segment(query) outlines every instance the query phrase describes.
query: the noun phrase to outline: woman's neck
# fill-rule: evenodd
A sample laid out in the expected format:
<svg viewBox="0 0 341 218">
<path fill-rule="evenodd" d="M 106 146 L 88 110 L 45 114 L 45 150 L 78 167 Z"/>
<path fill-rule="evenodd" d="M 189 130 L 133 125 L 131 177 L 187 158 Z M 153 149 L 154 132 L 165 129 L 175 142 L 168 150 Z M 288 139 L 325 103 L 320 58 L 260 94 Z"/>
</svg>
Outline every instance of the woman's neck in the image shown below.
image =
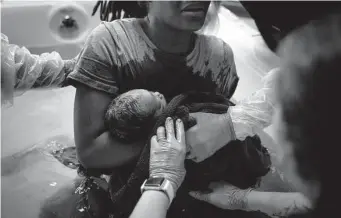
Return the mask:
<svg viewBox="0 0 341 218">
<path fill-rule="evenodd" d="M 159 49 L 168 53 L 172 53 L 176 54 L 189 52 L 193 47 L 194 44 L 193 39 L 194 33 L 189 31 L 183 31 L 175 29 L 167 25 L 152 17 L 150 18 L 145 18 L 144 21 L 145 26 L 144 29 L 146 33 L 150 39 Z"/>
</svg>

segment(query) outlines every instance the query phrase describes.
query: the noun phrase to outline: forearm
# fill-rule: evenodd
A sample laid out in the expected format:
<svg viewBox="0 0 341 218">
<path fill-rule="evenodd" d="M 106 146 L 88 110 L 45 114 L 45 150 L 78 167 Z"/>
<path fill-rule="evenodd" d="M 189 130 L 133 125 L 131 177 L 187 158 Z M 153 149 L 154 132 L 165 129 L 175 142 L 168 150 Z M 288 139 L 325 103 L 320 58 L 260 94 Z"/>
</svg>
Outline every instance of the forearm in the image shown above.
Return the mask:
<svg viewBox="0 0 341 218">
<path fill-rule="evenodd" d="M 162 192 L 158 191 L 149 190 L 144 192 L 143 193 L 132 213 L 129 218 L 165 218 L 166 216 L 169 205 L 169 200 L 166 194 Z"/>
<path fill-rule="evenodd" d="M 253 93 L 249 96 L 238 102 L 235 107 L 230 107 L 229 111 L 237 139 L 244 140 L 246 136 L 251 136 L 255 134 L 255 129 L 263 129 L 271 125 L 273 112 L 274 112 L 275 97 L 274 93 L 275 79 L 280 71 L 276 68 L 267 73 L 263 80 L 263 84 L 261 88 Z"/>
<path fill-rule="evenodd" d="M 307 212 L 311 209 L 311 205 L 309 201 L 302 194 L 298 193 L 289 193 L 269 192 L 251 191 L 247 197 L 247 206 L 246 210 L 251 211 L 260 211 L 272 217 L 278 218 L 282 217 L 286 217 L 294 214 L 298 214 Z"/>
<path fill-rule="evenodd" d="M 144 146 L 144 142 L 138 142 L 127 144 L 120 142 L 112 137 L 109 132 L 105 132 L 95 139 L 91 144 L 88 149 L 87 149 L 79 155 L 81 161 L 84 166 L 88 168 L 92 168 L 109 169 L 124 165 L 128 163 L 137 158 L 141 151 Z"/>
</svg>

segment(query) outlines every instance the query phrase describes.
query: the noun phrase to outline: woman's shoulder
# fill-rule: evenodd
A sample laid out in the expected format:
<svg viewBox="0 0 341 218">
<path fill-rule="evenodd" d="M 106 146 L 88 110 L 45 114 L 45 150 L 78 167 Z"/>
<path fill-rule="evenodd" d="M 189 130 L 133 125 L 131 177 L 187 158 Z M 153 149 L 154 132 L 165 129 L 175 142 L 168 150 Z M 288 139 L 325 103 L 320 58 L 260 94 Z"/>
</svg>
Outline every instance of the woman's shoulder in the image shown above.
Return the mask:
<svg viewBox="0 0 341 218">
<path fill-rule="evenodd" d="M 199 55 L 201 60 L 202 59 L 208 60 L 210 66 L 211 64 L 215 69 L 215 67 L 220 66 L 224 67 L 225 66 L 234 64 L 234 57 L 232 49 L 224 40 L 215 36 L 209 35 L 198 35 L 198 41 L 195 49 L 196 51 L 194 55 L 195 56 Z"/>
<path fill-rule="evenodd" d="M 110 39 L 111 40 L 116 41 L 123 38 L 126 39 L 134 35 L 133 33 L 136 32 L 136 22 L 138 22 L 139 21 L 135 18 L 130 18 L 126 19 L 122 19 L 111 21 L 112 22 L 103 21 L 95 28 L 92 31 L 90 35 L 91 37 L 95 37 L 97 41 L 98 40 L 100 41 L 102 40 L 106 40 Z"/>
<path fill-rule="evenodd" d="M 205 46 L 205 48 L 211 50 L 212 53 L 218 56 L 228 55 L 229 56 L 233 56 L 233 52 L 231 46 L 222 39 L 216 36 L 212 35 L 198 35 L 198 36 L 200 39 L 202 45 L 200 46 Z"/>
</svg>

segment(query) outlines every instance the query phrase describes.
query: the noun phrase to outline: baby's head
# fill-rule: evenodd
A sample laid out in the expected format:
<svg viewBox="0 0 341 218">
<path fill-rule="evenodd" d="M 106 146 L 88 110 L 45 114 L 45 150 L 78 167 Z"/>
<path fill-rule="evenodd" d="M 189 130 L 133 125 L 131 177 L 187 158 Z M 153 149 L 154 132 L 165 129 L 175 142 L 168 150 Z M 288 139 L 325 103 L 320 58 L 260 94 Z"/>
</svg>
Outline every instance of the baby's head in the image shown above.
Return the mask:
<svg viewBox="0 0 341 218">
<path fill-rule="evenodd" d="M 152 92 L 147 90 L 141 89 L 135 89 L 122 94 L 115 98 L 110 104 L 105 116 L 105 120 L 110 132 L 116 137 L 127 140 L 136 140 L 142 137 L 146 137 L 147 132 L 151 127 L 156 116 L 162 113 L 166 105 L 166 101 L 163 95 L 157 92 Z"/>
</svg>

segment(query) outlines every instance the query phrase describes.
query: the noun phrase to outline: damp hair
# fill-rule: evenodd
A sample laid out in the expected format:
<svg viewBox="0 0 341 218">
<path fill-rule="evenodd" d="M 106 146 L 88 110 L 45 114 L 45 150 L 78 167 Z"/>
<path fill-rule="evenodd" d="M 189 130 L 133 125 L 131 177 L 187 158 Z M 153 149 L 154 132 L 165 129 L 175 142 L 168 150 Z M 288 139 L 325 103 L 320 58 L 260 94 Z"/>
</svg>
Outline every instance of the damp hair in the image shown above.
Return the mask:
<svg viewBox="0 0 341 218">
<path fill-rule="evenodd" d="M 277 79 L 277 83 L 276 90 L 278 102 L 282 111 L 282 119 L 285 125 L 283 133 L 286 140 L 292 144 L 293 152 L 297 165 L 297 171 L 304 181 L 318 181 L 320 184 L 320 195 L 316 204 L 316 217 L 328 217 L 337 211 L 338 207 L 333 201 L 334 197 L 341 194 L 338 187 L 341 181 L 340 177 L 332 175 L 339 171 L 337 161 L 339 157 L 339 153 L 334 151 L 335 147 L 339 147 L 341 141 L 338 137 L 340 130 L 334 126 L 341 124 L 341 107 L 338 99 L 340 99 L 339 88 L 341 81 L 340 63 L 341 61 L 341 14 L 334 14 L 320 20 L 316 20 L 295 31 L 284 39 L 279 47 L 278 52 L 282 62 L 282 72 Z"/>
<path fill-rule="evenodd" d="M 123 18 L 132 18 L 130 17 L 138 18 L 142 18 L 146 16 L 148 12 L 147 11 L 147 7 L 146 2 L 134 1 L 97 1 L 97 2 L 94 7 L 92 15 L 93 16 L 98 12 L 100 16 L 100 20 L 102 21 L 106 21 L 111 22 L 111 21 Z"/>
<path fill-rule="evenodd" d="M 105 122 L 110 132 L 113 136 L 118 138 L 122 140 L 131 140 L 129 139 L 137 140 L 148 136 L 148 131 L 154 120 L 156 111 L 156 108 L 142 108 L 139 102 L 141 95 L 122 94 L 114 99 L 110 104 L 107 111 L 105 115 Z"/>
</svg>

